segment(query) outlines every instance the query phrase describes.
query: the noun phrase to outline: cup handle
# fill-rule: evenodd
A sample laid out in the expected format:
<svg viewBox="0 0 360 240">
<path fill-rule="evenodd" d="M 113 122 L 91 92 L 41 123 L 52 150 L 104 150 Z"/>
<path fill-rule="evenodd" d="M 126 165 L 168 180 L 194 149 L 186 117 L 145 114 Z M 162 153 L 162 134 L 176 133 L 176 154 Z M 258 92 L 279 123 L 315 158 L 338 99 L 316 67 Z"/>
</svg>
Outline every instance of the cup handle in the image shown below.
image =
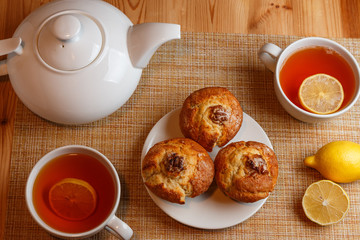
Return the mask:
<svg viewBox="0 0 360 240">
<path fill-rule="evenodd" d="M 273 72 L 275 72 L 276 69 L 277 59 L 281 53 L 282 51 L 282 49 L 276 45 L 271 43 L 265 43 L 260 49 L 258 53 L 258 55 L 260 59 L 267 68 Z"/>
<path fill-rule="evenodd" d="M 133 231 L 127 224 L 117 217 L 116 216 L 112 216 L 114 217 L 108 222 L 106 227 L 105 228 L 114 235 L 125 240 L 130 240 L 133 235 Z"/>
</svg>

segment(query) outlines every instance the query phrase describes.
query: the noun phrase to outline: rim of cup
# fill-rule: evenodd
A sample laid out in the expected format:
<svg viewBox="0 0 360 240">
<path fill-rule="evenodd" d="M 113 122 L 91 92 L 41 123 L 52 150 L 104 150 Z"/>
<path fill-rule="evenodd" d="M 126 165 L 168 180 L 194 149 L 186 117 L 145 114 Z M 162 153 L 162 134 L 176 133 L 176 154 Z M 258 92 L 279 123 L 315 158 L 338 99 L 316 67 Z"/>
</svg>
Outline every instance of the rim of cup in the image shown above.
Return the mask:
<svg viewBox="0 0 360 240">
<path fill-rule="evenodd" d="M 279 57 L 275 72 L 277 85 L 279 86 L 279 91 L 289 104 L 298 111 L 310 117 L 321 119 L 327 119 L 339 116 L 346 112 L 356 103 L 360 96 L 360 68 L 358 63 L 354 56 L 344 47 L 340 44 L 332 40 L 326 38 L 316 37 L 306 37 L 308 38 L 303 38 L 296 41 L 284 48 Z M 284 92 L 280 83 L 280 79 L 279 75 L 282 67 L 286 60 L 290 56 L 295 52 L 302 48 L 307 48 L 313 46 L 321 46 L 333 49 L 349 64 L 353 72 L 355 79 L 355 89 L 354 95 L 347 105 L 341 109 L 333 113 L 321 115 L 321 114 L 312 113 L 301 108 L 296 105 L 288 98 Z M 300 45 L 311 40 L 313 44 L 307 44 L 302 47 L 295 47 L 296 45 Z M 342 51 L 346 55 L 342 54 Z"/>
<path fill-rule="evenodd" d="M 69 145 L 57 148 L 56 148 L 46 154 L 35 164 L 30 173 L 27 180 L 26 184 L 26 188 L 25 197 L 27 206 L 31 215 L 36 222 L 44 229 L 52 234 L 63 237 L 70 238 L 76 238 L 90 236 L 95 234 L 105 228 L 108 222 L 112 219 L 116 212 L 120 201 L 120 197 L 121 189 L 120 181 L 115 168 L 108 158 L 105 155 L 93 148 L 81 145 Z M 69 153 L 81 153 L 92 156 L 101 161 L 104 166 L 111 172 L 116 188 L 117 192 L 115 197 L 116 197 L 113 208 L 106 219 L 100 223 L 97 227 L 87 231 L 78 233 L 69 233 L 57 230 L 58 229 L 53 228 L 41 219 L 36 210 L 33 203 L 33 198 L 32 191 L 34 184 L 36 178 L 41 169 L 49 162 L 55 158 L 63 155 Z M 105 166 L 104 161 L 106 164 Z"/>
</svg>

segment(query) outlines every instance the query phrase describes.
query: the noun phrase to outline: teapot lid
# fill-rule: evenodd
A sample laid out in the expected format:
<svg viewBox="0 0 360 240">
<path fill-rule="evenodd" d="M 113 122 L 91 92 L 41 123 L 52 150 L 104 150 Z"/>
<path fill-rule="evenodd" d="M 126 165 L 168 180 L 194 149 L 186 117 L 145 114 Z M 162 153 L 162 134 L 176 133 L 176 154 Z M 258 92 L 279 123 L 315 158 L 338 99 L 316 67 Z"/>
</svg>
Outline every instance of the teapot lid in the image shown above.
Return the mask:
<svg viewBox="0 0 360 240">
<path fill-rule="evenodd" d="M 72 71 L 81 69 L 92 63 L 100 53 L 103 48 L 104 42 L 104 37 L 103 30 L 100 24 L 92 17 L 83 12 L 77 11 L 63 11 L 52 16 L 45 20 L 38 33 L 36 47 L 42 60 L 51 67 L 58 70 L 67 71 Z"/>
</svg>

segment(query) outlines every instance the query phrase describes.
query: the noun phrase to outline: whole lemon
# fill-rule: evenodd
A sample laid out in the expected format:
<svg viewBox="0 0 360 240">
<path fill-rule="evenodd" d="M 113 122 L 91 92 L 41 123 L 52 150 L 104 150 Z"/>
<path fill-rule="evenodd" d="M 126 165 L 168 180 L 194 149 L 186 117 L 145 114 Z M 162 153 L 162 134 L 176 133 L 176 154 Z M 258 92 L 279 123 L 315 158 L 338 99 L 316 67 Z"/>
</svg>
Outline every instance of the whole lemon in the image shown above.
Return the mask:
<svg viewBox="0 0 360 240">
<path fill-rule="evenodd" d="M 305 158 L 304 162 L 306 166 L 313 168 L 320 172 L 324 177 L 335 182 L 344 183 L 351 182 L 360 179 L 360 145 L 356 143 L 349 141 L 335 141 L 327 144 L 320 148 L 315 155 L 311 156 Z"/>
</svg>

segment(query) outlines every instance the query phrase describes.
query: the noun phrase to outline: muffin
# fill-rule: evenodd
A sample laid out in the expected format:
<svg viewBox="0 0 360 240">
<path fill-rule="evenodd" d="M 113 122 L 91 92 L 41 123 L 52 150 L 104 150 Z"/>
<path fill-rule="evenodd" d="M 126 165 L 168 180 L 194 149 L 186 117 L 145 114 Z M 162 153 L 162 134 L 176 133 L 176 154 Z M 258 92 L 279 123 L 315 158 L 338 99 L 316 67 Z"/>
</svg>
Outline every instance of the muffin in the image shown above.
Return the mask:
<svg viewBox="0 0 360 240">
<path fill-rule="evenodd" d="M 157 143 L 147 153 L 142 163 L 142 175 L 144 182 L 148 189 L 161 198 L 174 203 L 183 204 L 185 203 L 185 197 L 195 197 L 207 191 L 213 180 L 214 176 L 214 163 L 205 149 L 193 140 L 185 138 L 176 138 Z"/>
<path fill-rule="evenodd" d="M 181 131 L 185 137 L 189 138 L 197 142 L 209 152 L 211 152 L 216 145 L 220 147 L 225 145 L 236 135 L 240 128 L 243 120 L 243 112 L 239 102 L 231 92 L 225 88 L 219 87 L 208 87 L 196 91 L 186 98 L 182 107 L 179 118 Z"/>
<path fill-rule="evenodd" d="M 270 192 L 274 189 L 277 180 L 278 172 L 278 164 L 276 156 L 272 149 L 262 143 L 251 141 L 247 142 L 241 141 L 232 143 L 219 151 L 215 159 L 215 177 L 217 185 L 224 194 L 235 200 L 243 202 L 254 202 L 264 198 L 268 197 Z"/>
</svg>

